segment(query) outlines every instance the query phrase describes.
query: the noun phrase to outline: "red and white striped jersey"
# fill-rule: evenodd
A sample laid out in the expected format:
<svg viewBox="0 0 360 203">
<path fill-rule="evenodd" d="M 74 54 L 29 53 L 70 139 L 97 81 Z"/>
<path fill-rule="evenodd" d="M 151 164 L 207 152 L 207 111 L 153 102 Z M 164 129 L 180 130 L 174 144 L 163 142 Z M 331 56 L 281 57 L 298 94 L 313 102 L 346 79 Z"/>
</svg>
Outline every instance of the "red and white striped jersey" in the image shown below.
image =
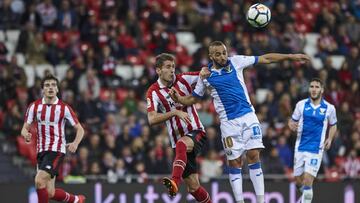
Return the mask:
<svg viewBox="0 0 360 203">
<path fill-rule="evenodd" d="M 65 121 L 68 120 L 72 126 L 76 125 L 78 123 L 78 119 L 72 109 L 66 104 L 57 98 L 54 104 L 46 104 L 44 98 L 36 101 L 30 104 L 25 115 L 25 122 L 29 124 L 36 122 L 37 126 L 37 152 L 39 153 L 43 151 L 51 151 L 65 153 L 66 151 L 65 147 L 66 143 L 65 136 Z"/>
<path fill-rule="evenodd" d="M 170 119 L 166 121 L 166 124 L 172 148 L 174 148 L 177 141 L 180 137 L 185 135 L 189 132 L 195 130 L 199 130 L 204 131 L 204 128 L 200 120 L 197 112 L 194 105 L 188 106 L 183 106 L 182 104 L 174 102 L 168 93 L 170 89 L 162 84 L 160 78 L 156 83 L 152 84 L 148 90 L 147 95 L 147 111 L 150 112 L 155 111 L 161 113 L 165 113 L 175 109 L 181 110 L 188 113 L 189 117 L 191 120 L 191 125 L 181 120 L 179 117 L 175 116 Z M 179 92 L 180 96 L 190 95 L 192 91 L 192 86 L 197 82 L 198 78 L 198 72 L 192 72 L 188 73 L 177 74 L 173 85 Z"/>
</svg>

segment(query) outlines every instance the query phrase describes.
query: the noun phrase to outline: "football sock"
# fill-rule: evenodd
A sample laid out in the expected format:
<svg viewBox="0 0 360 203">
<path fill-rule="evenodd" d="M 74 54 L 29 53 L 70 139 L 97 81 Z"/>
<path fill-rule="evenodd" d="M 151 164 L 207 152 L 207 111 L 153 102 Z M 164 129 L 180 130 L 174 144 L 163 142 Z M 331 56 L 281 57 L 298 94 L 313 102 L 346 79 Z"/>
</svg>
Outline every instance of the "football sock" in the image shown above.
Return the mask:
<svg viewBox="0 0 360 203">
<path fill-rule="evenodd" d="M 184 142 L 180 141 L 176 143 L 175 154 L 175 159 L 173 163 L 172 179 L 176 182 L 177 185 L 179 185 L 181 181 L 181 179 L 183 172 L 185 169 L 187 161 L 186 146 Z"/>
<path fill-rule="evenodd" d="M 43 189 L 37 189 L 36 192 L 37 190 L 38 199 L 38 203 L 48 203 L 48 197 L 49 199 L 48 194 L 48 193 L 46 188 L 41 188 Z"/>
<path fill-rule="evenodd" d="M 301 202 L 304 203 L 311 203 L 312 201 L 313 195 L 313 191 L 311 186 L 304 186 L 303 189 L 303 193 L 301 198 Z"/>
<path fill-rule="evenodd" d="M 261 167 L 261 163 L 259 162 L 251 164 L 248 165 L 249 169 L 250 178 L 252 182 L 257 198 L 257 203 L 264 203 L 264 195 L 265 191 L 264 186 L 264 178 L 263 173 Z"/>
<path fill-rule="evenodd" d="M 60 188 L 56 188 L 55 190 L 55 194 L 54 195 L 51 199 L 58 201 L 72 203 L 76 202 L 75 201 L 76 196 L 67 192 Z"/>
<path fill-rule="evenodd" d="M 211 200 L 208 192 L 201 186 L 196 190 L 196 191 L 191 193 L 192 195 L 198 202 L 203 203 L 211 203 Z"/>
<path fill-rule="evenodd" d="M 228 168 L 230 184 L 232 188 L 235 199 L 237 203 L 245 201 L 244 200 L 242 186 L 242 169 L 240 168 L 234 168 L 230 167 Z"/>
</svg>

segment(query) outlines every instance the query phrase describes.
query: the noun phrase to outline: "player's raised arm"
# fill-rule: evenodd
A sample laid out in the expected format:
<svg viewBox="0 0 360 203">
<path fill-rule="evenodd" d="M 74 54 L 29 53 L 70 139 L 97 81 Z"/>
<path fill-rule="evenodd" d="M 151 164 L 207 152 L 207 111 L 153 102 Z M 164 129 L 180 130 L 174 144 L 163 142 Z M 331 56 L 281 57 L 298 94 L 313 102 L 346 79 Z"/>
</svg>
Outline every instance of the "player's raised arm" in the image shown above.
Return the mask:
<svg viewBox="0 0 360 203">
<path fill-rule="evenodd" d="M 267 64 L 279 62 L 285 60 L 298 61 L 305 62 L 310 61 L 310 57 L 304 54 L 286 54 L 272 53 L 268 53 L 270 54 L 266 54 L 259 56 L 258 63 L 263 64 Z"/>
<path fill-rule="evenodd" d="M 174 88 L 172 88 L 169 92 L 169 94 L 174 101 L 182 104 L 187 106 L 192 105 L 200 101 L 200 99 L 192 95 L 182 96 L 180 96 L 180 95 L 176 89 Z"/>
</svg>

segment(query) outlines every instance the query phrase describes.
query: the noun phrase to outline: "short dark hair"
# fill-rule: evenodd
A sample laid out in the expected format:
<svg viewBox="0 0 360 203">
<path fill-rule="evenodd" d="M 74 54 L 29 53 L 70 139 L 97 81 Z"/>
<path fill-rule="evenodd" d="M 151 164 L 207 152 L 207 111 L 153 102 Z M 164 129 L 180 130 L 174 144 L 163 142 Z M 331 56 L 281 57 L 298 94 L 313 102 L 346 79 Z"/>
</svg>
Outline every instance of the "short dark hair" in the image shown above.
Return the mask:
<svg viewBox="0 0 360 203">
<path fill-rule="evenodd" d="M 324 87 L 324 82 L 319 78 L 312 78 L 309 83 L 313 82 L 317 82 L 321 84 L 320 85 L 323 89 Z"/>
<path fill-rule="evenodd" d="M 167 53 L 162 53 L 157 56 L 156 57 L 155 64 L 155 68 L 159 68 L 163 65 L 165 61 L 169 60 L 170 61 L 175 61 L 175 57 L 171 54 Z"/>
<path fill-rule="evenodd" d="M 49 74 L 45 76 L 41 81 L 41 87 L 43 90 L 45 81 L 51 80 L 55 80 L 58 88 L 59 86 L 59 82 L 57 78 L 53 75 L 51 74 Z"/>
</svg>

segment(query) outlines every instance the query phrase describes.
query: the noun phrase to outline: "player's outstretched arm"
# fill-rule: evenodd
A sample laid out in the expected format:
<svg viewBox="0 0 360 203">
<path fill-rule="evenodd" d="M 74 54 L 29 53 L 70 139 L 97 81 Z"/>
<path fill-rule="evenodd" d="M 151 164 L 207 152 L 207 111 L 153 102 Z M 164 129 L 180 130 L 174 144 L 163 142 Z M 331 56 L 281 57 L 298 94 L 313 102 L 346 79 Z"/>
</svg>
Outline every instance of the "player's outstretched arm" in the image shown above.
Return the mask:
<svg viewBox="0 0 360 203">
<path fill-rule="evenodd" d="M 173 110 L 165 113 L 158 113 L 155 111 L 148 112 L 148 119 L 149 125 L 155 125 L 164 122 L 168 120 L 174 116 L 177 116 L 182 120 L 187 123 L 191 123 L 191 121 L 187 113 L 176 109 Z"/>
<path fill-rule="evenodd" d="M 21 135 L 25 138 L 25 142 L 28 143 L 30 143 L 32 135 L 29 131 L 30 131 L 30 124 L 29 124 L 25 122 L 23 126 L 21 131 Z"/>
<path fill-rule="evenodd" d="M 285 60 L 290 60 L 294 61 L 307 62 L 311 60 L 310 57 L 304 54 L 286 54 L 272 53 L 268 53 L 270 54 L 266 54 L 259 56 L 258 63 L 262 64 L 266 64 L 279 62 Z"/>
<path fill-rule="evenodd" d="M 74 127 L 76 131 L 76 136 L 73 142 L 67 144 L 68 149 L 71 153 L 75 153 L 78 147 L 78 146 L 83 138 L 84 134 L 84 130 L 80 123 L 77 123 Z"/>
</svg>

